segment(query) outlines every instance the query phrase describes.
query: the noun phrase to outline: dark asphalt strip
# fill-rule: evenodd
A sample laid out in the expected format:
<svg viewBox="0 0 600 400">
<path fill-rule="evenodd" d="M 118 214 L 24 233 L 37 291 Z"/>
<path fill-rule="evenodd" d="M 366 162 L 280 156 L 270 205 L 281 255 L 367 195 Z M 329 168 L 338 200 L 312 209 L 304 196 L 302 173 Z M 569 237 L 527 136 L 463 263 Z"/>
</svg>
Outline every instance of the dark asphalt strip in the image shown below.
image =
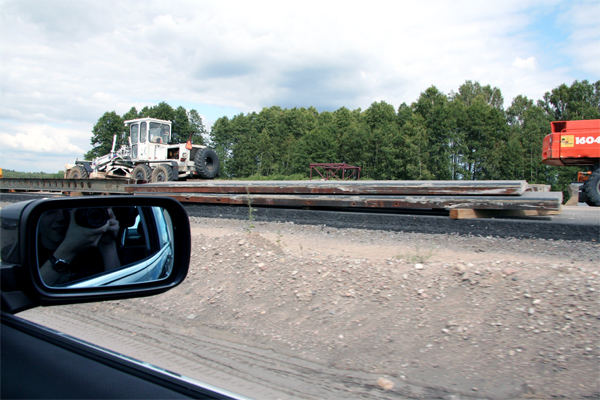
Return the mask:
<svg viewBox="0 0 600 400">
<path fill-rule="evenodd" d="M 254 207 L 251 214 L 247 206 L 231 206 L 184 204 L 190 216 L 213 218 L 225 218 L 271 222 L 292 222 L 297 224 L 322 225 L 338 228 L 351 228 L 407 232 L 449 234 L 453 233 L 461 235 L 550 239 L 557 240 L 600 241 L 600 226 L 575 222 L 553 221 L 551 217 L 503 218 L 496 218 L 453 220 L 448 217 L 447 212 L 440 211 L 438 216 L 433 212 L 390 213 L 299 209 Z"/>
</svg>

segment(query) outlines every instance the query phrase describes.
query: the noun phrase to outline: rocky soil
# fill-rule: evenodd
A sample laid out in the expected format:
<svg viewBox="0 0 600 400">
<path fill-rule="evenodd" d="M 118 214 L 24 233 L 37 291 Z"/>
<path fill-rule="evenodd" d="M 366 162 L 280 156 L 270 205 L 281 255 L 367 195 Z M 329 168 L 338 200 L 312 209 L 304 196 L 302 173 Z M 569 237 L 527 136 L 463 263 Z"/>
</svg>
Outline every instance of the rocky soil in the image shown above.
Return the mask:
<svg viewBox="0 0 600 400">
<path fill-rule="evenodd" d="M 373 397 L 392 398 L 600 398 L 600 244 L 533 239 L 527 240 L 400 233 L 296 225 L 291 223 L 268 223 L 192 217 L 193 250 L 189 276 L 180 286 L 160 296 L 122 301 L 31 310 L 23 315 L 34 320 L 44 314 L 103 313 L 127 322 L 127 318 L 163 320 L 162 329 L 169 326 L 193 341 L 194 335 L 213 335 L 236 343 L 296 358 L 336 371 L 338 375 L 327 379 L 343 381 L 364 373 Z M 303 398 L 302 389 L 294 394 L 290 398 Z M 361 397 L 349 392 L 345 398 Z"/>
</svg>

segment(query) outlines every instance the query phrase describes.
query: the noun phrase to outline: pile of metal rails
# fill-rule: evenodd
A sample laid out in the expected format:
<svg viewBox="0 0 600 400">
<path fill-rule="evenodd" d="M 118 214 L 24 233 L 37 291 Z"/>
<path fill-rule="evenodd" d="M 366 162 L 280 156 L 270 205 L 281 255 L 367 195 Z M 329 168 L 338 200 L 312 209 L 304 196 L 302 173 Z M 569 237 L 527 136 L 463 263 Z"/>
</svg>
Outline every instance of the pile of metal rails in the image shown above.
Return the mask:
<svg viewBox="0 0 600 400">
<path fill-rule="evenodd" d="M 183 202 L 230 205 L 306 208 L 365 209 L 399 210 L 414 209 L 449 210 L 451 218 L 467 218 L 493 216 L 494 212 L 517 212 L 523 215 L 543 215 L 557 213 L 561 210 L 562 192 L 549 192 L 547 187 L 531 186 L 525 181 L 224 181 L 195 181 L 159 183 L 125 186 L 126 192 L 138 195 L 167 195 Z"/>
<path fill-rule="evenodd" d="M 404 210 L 427 209 L 448 211 L 451 218 L 466 218 L 494 216 L 501 212 L 516 212 L 520 215 L 546 215 L 560 212 L 562 198 L 562 192 L 550 192 L 548 187 L 530 185 L 525 181 L 317 181 L 248 181 L 210 180 L 133 184 L 126 181 L 82 179 L 4 179 L 0 180 L 0 188 L 4 191 L 35 191 L 86 194 L 122 194 L 170 196 L 182 202 L 228 205 L 301 208 L 309 208 Z"/>
</svg>

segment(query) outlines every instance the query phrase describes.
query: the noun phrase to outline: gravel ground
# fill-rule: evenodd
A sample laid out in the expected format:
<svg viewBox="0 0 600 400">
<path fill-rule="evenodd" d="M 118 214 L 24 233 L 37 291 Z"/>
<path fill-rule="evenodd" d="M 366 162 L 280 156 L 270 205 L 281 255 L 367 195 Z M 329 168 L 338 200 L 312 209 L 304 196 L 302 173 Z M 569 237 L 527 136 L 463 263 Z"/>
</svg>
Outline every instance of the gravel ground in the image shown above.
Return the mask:
<svg viewBox="0 0 600 400">
<path fill-rule="evenodd" d="M 392 232 L 277 223 L 192 217 L 192 260 L 188 277 L 180 286 L 160 296 L 108 303 L 53 307 L 55 313 L 90 311 L 116 315 L 121 320 L 145 315 L 164 320 L 191 337 L 203 327 L 235 342 L 285 355 L 338 371 L 338 379 L 362 373 L 375 378 L 371 384 L 384 398 L 429 397 L 428 393 L 445 393 L 444 398 L 600 398 L 600 302 L 600 244 L 538 239 L 527 240 Z M 434 390 L 418 392 L 409 390 L 407 385 Z M 30 310 L 29 319 L 46 311 Z"/>
<path fill-rule="evenodd" d="M 599 378 L 600 310 L 598 299 L 600 264 L 599 245 L 566 241 L 505 239 L 440 235 L 408 234 L 349 229 L 343 230 L 286 223 L 263 223 L 193 218 L 193 262 L 189 277 L 180 291 L 164 302 L 177 299 L 177 310 L 191 320 L 199 318 L 206 324 L 233 331 L 262 345 L 277 347 L 281 351 L 339 368 L 379 373 L 391 381 L 408 380 L 499 397 L 530 395 L 537 397 L 561 396 L 567 398 L 600 396 Z"/>
</svg>

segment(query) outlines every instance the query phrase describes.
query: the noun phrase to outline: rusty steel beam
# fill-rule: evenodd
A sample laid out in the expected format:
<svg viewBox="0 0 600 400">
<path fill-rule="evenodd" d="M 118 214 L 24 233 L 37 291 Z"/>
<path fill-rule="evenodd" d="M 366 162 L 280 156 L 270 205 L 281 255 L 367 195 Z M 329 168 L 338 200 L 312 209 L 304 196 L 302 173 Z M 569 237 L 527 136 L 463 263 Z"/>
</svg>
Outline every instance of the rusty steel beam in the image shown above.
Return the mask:
<svg viewBox="0 0 600 400">
<path fill-rule="evenodd" d="M 5 190 L 43 191 L 52 192 L 77 192 L 100 193 L 127 193 L 125 189 L 126 181 L 103 179 L 47 179 L 25 178 L 2 178 L 0 181 L 0 189 Z"/>
<path fill-rule="evenodd" d="M 224 181 L 203 181 L 171 182 L 137 185 L 126 185 L 125 190 L 131 193 L 203 193 L 226 194 L 309 194 L 354 195 L 470 195 L 493 196 L 519 196 L 527 190 L 527 181 Z"/>
<path fill-rule="evenodd" d="M 562 192 L 527 192 L 520 196 L 351 196 L 337 195 L 333 196 L 321 195 L 226 194 L 193 193 L 174 192 L 176 193 L 137 192 L 134 194 L 145 195 L 167 195 L 183 202 L 191 202 L 211 204 L 241 205 L 252 206 L 309 207 L 342 208 L 359 208 L 404 209 L 412 208 L 427 209 L 473 209 L 496 210 L 560 210 L 562 198 Z"/>
</svg>

